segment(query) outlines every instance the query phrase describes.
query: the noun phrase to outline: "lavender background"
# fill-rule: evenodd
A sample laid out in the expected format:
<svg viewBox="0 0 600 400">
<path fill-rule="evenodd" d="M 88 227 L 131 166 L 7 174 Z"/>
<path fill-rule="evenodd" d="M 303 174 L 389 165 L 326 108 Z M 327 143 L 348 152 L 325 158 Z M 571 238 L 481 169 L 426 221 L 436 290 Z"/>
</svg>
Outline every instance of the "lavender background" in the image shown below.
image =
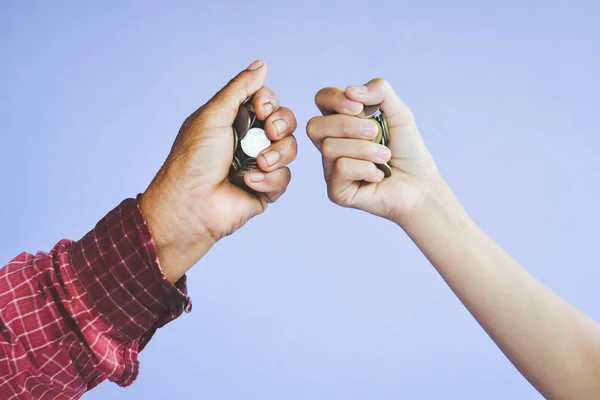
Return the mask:
<svg viewBox="0 0 600 400">
<path fill-rule="evenodd" d="M 91 399 L 536 399 L 540 398 L 493 344 L 402 231 L 389 222 L 359 212 L 335 207 L 326 197 L 319 156 L 303 131 L 307 120 L 318 112 L 312 101 L 318 88 L 363 83 L 378 75 L 389 80 L 415 112 L 427 142 L 445 176 L 471 214 L 487 232 L 543 282 L 598 320 L 600 316 L 597 252 L 598 205 L 600 73 L 600 3 L 593 1 L 375 1 L 299 1 L 139 2 L 3 1 L 0 11 L 0 265 L 23 251 L 49 250 L 61 237 L 78 239 L 121 200 L 143 191 L 165 158 L 182 120 L 253 59 L 264 59 L 271 65 L 267 83 L 299 118 L 299 154 L 288 193 L 265 214 L 216 246 L 188 275 L 195 310 L 161 330 L 141 356 L 141 377 L 126 390 L 108 382 L 83 397 Z"/>
</svg>

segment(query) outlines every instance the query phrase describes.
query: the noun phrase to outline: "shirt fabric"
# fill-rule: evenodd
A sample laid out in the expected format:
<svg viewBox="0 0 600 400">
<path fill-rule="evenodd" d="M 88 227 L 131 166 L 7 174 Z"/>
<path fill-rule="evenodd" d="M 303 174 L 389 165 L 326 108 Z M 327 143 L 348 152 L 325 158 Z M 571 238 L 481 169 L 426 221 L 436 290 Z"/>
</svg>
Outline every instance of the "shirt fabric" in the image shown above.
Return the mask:
<svg viewBox="0 0 600 400">
<path fill-rule="evenodd" d="M 139 368 L 138 355 L 158 329 L 192 308 L 187 292 L 185 276 L 174 285 L 167 280 L 160 267 L 155 244 L 136 199 L 127 199 L 109 213 L 80 241 L 60 240 L 49 253 L 39 251 L 36 255 L 22 253 L 0 270 L 0 399 L 7 400 L 27 399 L 56 400 L 76 399 L 106 379 L 127 387 L 137 378 Z"/>
</svg>

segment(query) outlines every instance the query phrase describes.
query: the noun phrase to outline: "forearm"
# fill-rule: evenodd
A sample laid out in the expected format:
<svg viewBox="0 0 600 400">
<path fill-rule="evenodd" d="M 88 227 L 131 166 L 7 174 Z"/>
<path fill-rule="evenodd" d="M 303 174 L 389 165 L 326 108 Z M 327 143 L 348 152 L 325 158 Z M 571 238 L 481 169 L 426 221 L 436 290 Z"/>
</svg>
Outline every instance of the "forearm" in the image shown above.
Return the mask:
<svg viewBox="0 0 600 400">
<path fill-rule="evenodd" d="M 0 270 L 0 326 L 3 333 L 0 337 L 0 375 L 4 379 L 0 384 L 0 398 L 13 398 L 16 393 L 41 399 L 76 398 L 103 380 L 108 379 L 124 386 L 130 385 L 136 378 L 138 371 L 138 354 L 157 329 L 191 309 L 190 299 L 186 296 L 185 277 L 172 286 L 161 273 L 153 240 L 135 199 L 127 199 L 101 219 L 95 227 L 79 241 L 62 240 L 48 253 L 40 252 L 35 255 L 24 253 Z"/>
<path fill-rule="evenodd" d="M 583 399 L 600 398 L 600 329 L 597 323 L 555 294 L 527 272 L 492 240 L 470 219 L 445 183 L 440 183 L 420 209 L 403 228 L 431 262 L 458 297 L 506 355 L 528 380 L 546 397 L 554 399 Z"/>
</svg>

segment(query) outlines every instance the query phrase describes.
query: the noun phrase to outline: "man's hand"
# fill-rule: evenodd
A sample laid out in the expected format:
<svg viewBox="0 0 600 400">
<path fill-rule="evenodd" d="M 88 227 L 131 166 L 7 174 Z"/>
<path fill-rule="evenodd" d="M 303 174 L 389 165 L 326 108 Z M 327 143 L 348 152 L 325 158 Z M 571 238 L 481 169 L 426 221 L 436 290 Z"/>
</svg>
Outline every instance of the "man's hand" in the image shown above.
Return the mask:
<svg viewBox="0 0 600 400">
<path fill-rule="evenodd" d="M 181 128 L 166 162 L 141 198 L 140 204 L 156 243 L 163 271 L 171 282 L 176 281 L 204 255 L 216 241 L 236 231 L 251 218 L 264 212 L 268 204 L 277 200 L 287 189 L 291 176 L 287 165 L 295 158 L 297 150 L 296 139 L 292 136 L 297 124 L 294 114 L 288 109 L 280 106 L 276 95 L 264 85 L 267 73 L 267 65 L 261 61 L 256 61 L 234 78 L 207 103 L 187 118 Z M 232 125 L 241 104 L 253 95 L 253 105 L 258 118 L 265 121 L 265 131 L 273 143 L 257 157 L 260 169 L 245 175 L 245 183 L 258 194 L 252 194 L 233 185 L 227 177 L 232 160 L 234 142 Z"/>
<path fill-rule="evenodd" d="M 418 209 L 433 188 L 441 179 L 434 162 L 421 137 L 411 110 L 402 102 L 389 83 L 381 79 L 375 79 L 363 86 L 351 86 L 345 89 L 327 88 L 320 90 L 315 97 L 315 101 L 323 116 L 312 118 L 307 125 L 307 134 L 323 156 L 323 163 L 329 198 L 335 203 L 342 206 L 362 209 L 373 214 L 389 219 L 401 225 L 405 224 Z M 371 141 L 377 135 L 377 122 L 357 118 L 365 105 L 379 105 L 386 116 L 390 135 L 389 148 Z M 374 164 L 388 162 L 392 170 L 392 176 L 384 179 L 383 174 Z"/>
</svg>

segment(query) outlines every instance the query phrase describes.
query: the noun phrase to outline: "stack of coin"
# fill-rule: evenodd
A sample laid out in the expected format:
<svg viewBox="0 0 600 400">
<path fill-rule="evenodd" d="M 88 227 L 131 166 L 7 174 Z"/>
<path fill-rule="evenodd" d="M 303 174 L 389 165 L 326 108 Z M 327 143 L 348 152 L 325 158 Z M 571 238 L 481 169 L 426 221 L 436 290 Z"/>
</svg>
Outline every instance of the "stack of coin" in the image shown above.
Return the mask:
<svg viewBox="0 0 600 400">
<path fill-rule="evenodd" d="M 265 149 L 271 145 L 271 143 L 264 130 L 264 122 L 257 118 L 252 105 L 252 100 L 248 99 L 240 108 L 233 126 L 234 144 L 234 151 L 232 163 L 230 170 L 230 181 L 237 186 L 250 191 L 244 181 L 244 175 L 248 172 L 259 168 L 257 162 L 256 157 Z"/>
<path fill-rule="evenodd" d="M 377 104 L 372 106 L 365 106 L 362 112 L 357 116 L 360 118 L 372 119 L 378 123 L 379 130 L 377 135 L 373 142 L 387 146 L 389 142 L 389 134 L 387 122 L 385 116 L 383 112 Z M 392 172 L 391 167 L 386 163 L 382 164 L 377 164 L 377 167 L 384 172 L 384 176 L 387 177 L 391 176 Z"/>
</svg>

